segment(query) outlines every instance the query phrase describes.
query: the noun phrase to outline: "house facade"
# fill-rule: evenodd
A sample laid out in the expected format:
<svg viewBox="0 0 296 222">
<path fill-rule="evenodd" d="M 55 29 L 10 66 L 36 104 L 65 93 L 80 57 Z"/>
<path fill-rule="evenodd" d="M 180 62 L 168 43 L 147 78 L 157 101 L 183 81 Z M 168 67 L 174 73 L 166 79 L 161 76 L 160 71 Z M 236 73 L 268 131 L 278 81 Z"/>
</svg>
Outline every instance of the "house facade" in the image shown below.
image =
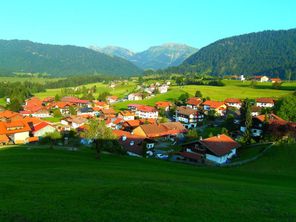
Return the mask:
<svg viewBox="0 0 296 222">
<path fill-rule="evenodd" d="M 191 108 L 183 106 L 184 107 L 177 107 L 175 117 L 176 122 L 180 122 L 187 128 L 193 128 L 197 127 L 198 123 L 200 123 L 203 121 L 204 117 L 203 113 L 201 113 L 201 112 Z"/>
</svg>

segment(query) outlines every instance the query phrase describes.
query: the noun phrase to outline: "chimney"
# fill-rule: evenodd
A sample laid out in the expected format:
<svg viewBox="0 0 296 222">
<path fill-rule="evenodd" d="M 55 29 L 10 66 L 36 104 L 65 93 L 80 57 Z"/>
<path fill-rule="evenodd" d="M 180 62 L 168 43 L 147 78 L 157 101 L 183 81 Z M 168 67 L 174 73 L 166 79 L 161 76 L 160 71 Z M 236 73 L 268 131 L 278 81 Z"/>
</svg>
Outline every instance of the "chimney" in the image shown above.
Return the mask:
<svg viewBox="0 0 296 222">
<path fill-rule="evenodd" d="M 217 137 L 220 138 L 220 134 L 218 134 Z"/>
</svg>

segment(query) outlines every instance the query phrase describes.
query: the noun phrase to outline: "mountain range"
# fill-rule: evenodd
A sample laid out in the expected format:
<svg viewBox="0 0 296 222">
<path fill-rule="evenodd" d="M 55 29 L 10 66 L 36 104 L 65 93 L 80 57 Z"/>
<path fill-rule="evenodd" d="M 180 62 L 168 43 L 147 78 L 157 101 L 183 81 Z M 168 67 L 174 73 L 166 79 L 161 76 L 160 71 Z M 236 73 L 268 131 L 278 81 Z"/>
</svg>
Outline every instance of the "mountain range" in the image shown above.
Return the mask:
<svg viewBox="0 0 296 222">
<path fill-rule="evenodd" d="M 232 75 L 237 74 L 256 75 L 260 74 L 288 79 L 296 79 L 296 29 L 289 29 L 291 30 L 267 31 L 259 32 L 241 35 L 223 39 L 215 42 L 203 48 L 185 60 L 184 63 L 175 69 L 182 73 L 190 71 L 205 72 L 214 75 Z"/>
<path fill-rule="evenodd" d="M 55 76 L 80 75 L 85 74 L 95 74 L 93 73 L 127 76 L 141 74 L 143 71 L 132 63 L 124 59 L 117 57 L 112 57 L 102 53 L 83 47 L 67 45 L 64 46 L 60 45 L 55 45 L 36 43 L 24 40 L 0 40 L 0 73 L 5 75 L 19 72 L 26 73 L 46 73 Z"/>
<path fill-rule="evenodd" d="M 180 65 L 183 61 L 191 55 L 198 51 L 197 49 L 184 44 L 168 43 L 158 46 L 154 46 L 144 51 L 136 53 L 124 48 L 115 46 L 109 46 L 101 48 L 94 46 L 90 46 L 90 48 L 108 55 L 115 56 L 128 60 L 137 66 L 145 70 L 148 69 L 154 69 L 154 70 L 167 68 L 167 67 Z"/>
</svg>

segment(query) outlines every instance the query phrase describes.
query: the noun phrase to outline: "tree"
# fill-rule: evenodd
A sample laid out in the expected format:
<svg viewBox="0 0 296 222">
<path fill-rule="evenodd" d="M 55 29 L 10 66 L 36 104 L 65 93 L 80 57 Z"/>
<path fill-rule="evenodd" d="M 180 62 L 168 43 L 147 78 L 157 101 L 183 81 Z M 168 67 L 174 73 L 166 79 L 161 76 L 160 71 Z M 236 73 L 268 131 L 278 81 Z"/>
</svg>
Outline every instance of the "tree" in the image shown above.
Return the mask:
<svg viewBox="0 0 296 222">
<path fill-rule="evenodd" d="M 72 106 L 70 106 L 69 109 L 70 114 L 72 115 L 76 115 L 77 113 L 76 109 Z"/>
<path fill-rule="evenodd" d="M 62 117 L 61 111 L 59 109 L 55 109 L 53 112 L 54 117 L 58 118 L 61 117 Z"/>
<path fill-rule="evenodd" d="M 178 86 L 183 85 L 184 79 L 183 77 L 177 77 L 176 79 L 176 83 Z"/>
<path fill-rule="evenodd" d="M 59 94 L 56 94 L 54 99 L 56 102 L 61 100 L 61 98 Z"/>
<path fill-rule="evenodd" d="M 199 137 L 198 133 L 196 129 L 190 129 L 187 134 L 187 138 L 188 137 L 192 139 L 197 139 Z"/>
<path fill-rule="evenodd" d="M 189 95 L 188 93 L 183 93 L 185 94 L 181 94 L 178 99 L 180 101 L 182 102 L 180 103 L 184 103 L 182 104 L 186 103 L 187 99 L 188 101 Z"/>
<path fill-rule="evenodd" d="M 198 89 L 195 93 L 195 97 L 197 97 L 202 98 L 202 94 Z"/>
<path fill-rule="evenodd" d="M 98 99 L 100 101 L 106 101 L 107 96 L 108 96 L 112 95 L 108 92 L 103 92 L 99 94 Z"/>
<path fill-rule="evenodd" d="M 282 98 L 276 103 L 275 108 L 276 114 L 282 118 L 288 121 L 296 122 L 296 95 L 290 95 Z"/>
<path fill-rule="evenodd" d="M 108 150 L 114 152 L 122 152 L 117 143 L 117 138 L 113 133 L 111 129 L 106 127 L 106 125 L 104 121 L 98 121 L 94 119 L 91 119 L 87 127 L 87 129 L 84 133 L 85 138 L 93 140 L 94 146 L 95 144 L 96 158 L 99 159 L 100 157 L 102 149 L 103 150 Z"/>
<path fill-rule="evenodd" d="M 15 112 L 19 112 L 22 108 L 21 101 L 20 103 L 19 99 L 16 98 L 12 98 L 9 105 L 8 104 L 8 109 Z"/>
<path fill-rule="evenodd" d="M 245 143 L 250 143 L 251 141 L 251 133 L 252 121 L 251 108 L 251 104 L 249 99 L 245 99 L 242 104 L 241 111 L 241 121 L 245 127 L 244 138 L 244 140 L 247 142 Z"/>
<path fill-rule="evenodd" d="M 48 138 L 50 141 L 50 148 L 52 149 L 57 140 L 61 139 L 62 138 L 61 134 L 57 131 L 53 131 L 55 132 L 47 133 L 45 134 L 45 138 Z"/>
</svg>

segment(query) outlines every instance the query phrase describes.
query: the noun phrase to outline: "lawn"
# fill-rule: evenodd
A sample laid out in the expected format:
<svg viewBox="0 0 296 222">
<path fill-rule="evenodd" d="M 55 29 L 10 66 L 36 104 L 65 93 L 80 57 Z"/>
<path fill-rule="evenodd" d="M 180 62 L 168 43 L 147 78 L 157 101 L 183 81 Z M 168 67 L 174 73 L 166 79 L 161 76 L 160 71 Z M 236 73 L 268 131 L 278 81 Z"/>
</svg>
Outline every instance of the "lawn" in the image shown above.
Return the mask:
<svg viewBox="0 0 296 222">
<path fill-rule="evenodd" d="M 210 97 L 210 99 L 215 100 L 219 100 L 221 101 L 226 99 L 227 98 L 247 98 L 268 97 L 279 98 L 279 97 L 293 93 L 294 92 L 290 90 L 286 90 L 266 89 L 252 88 L 248 86 L 230 85 L 222 86 L 220 87 L 216 86 L 194 85 L 187 85 L 182 87 L 178 86 L 174 86 L 173 89 L 180 89 L 184 91 L 189 93 L 190 95 L 194 95 L 197 90 L 201 91 L 202 95 L 205 97 Z M 296 85 L 295 88 L 296 90 Z"/>
<path fill-rule="evenodd" d="M 0 221 L 44 221 L 169 221 L 296 221 L 296 204 L 295 200 L 296 192 L 296 158 L 295 145 L 275 146 L 257 161 L 239 167 L 229 168 L 198 167 L 156 160 L 103 155 L 101 160 L 96 160 L 92 152 L 87 150 L 75 152 L 44 149 L 42 150 L 26 149 L 25 147 L 0 150 Z"/>
</svg>

